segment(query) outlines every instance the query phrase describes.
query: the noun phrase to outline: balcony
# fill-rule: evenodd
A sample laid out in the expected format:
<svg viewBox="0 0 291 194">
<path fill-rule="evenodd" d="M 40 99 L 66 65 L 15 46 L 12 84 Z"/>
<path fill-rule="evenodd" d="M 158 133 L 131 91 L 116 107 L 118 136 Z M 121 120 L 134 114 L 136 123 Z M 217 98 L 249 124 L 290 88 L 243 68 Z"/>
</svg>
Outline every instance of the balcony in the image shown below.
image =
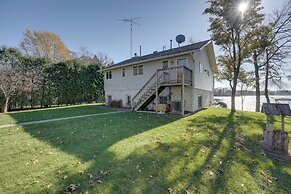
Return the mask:
<svg viewBox="0 0 291 194">
<path fill-rule="evenodd" d="M 178 67 L 174 67 L 166 69 L 161 69 L 157 70 L 157 80 L 159 85 L 182 85 L 184 82 L 184 85 L 191 85 L 192 83 L 192 70 L 184 66 L 176 66 Z"/>
</svg>

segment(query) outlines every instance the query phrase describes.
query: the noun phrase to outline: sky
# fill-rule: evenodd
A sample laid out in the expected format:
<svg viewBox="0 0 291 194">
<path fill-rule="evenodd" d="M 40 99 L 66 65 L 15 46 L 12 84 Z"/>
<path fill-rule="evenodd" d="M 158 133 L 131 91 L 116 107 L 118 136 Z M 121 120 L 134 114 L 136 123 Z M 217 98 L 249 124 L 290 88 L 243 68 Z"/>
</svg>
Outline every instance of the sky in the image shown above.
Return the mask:
<svg viewBox="0 0 291 194">
<path fill-rule="evenodd" d="M 118 19 L 140 17 L 137 21 L 141 25 L 135 25 L 133 31 L 133 52 L 139 53 L 139 46 L 142 45 L 142 55 L 162 50 L 164 45 L 168 50 L 171 38 L 173 41 L 173 46 L 176 47 L 175 37 L 179 34 L 184 34 L 187 40 L 184 44 L 189 43 L 190 38 L 196 41 L 202 41 L 210 38 L 210 33 L 207 31 L 209 27 L 208 16 L 202 14 L 207 6 L 207 0 L 0 0 L 0 45 L 4 45 L 14 47 L 18 47 L 19 43 L 23 37 L 23 33 L 25 29 L 36 30 L 43 30 L 53 32 L 60 36 L 62 40 L 69 49 L 76 52 L 81 47 L 87 47 L 90 52 L 95 53 L 100 52 L 105 53 L 117 63 L 130 57 L 130 27 L 128 23 L 123 23 Z M 265 8 L 264 12 L 269 13 L 276 8 L 280 8 L 286 0 L 262 0 L 262 4 Z M 219 52 L 217 47 L 215 52 Z"/>
</svg>

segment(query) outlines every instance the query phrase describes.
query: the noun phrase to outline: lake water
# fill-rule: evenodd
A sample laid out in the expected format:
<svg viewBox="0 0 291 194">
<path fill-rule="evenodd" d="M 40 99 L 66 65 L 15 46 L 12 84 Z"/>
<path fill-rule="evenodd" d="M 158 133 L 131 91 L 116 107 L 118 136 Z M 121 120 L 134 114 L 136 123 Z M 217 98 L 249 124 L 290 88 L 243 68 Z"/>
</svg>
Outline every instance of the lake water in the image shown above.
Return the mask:
<svg viewBox="0 0 291 194">
<path fill-rule="evenodd" d="M 256 97 L 254 96 L 246 96 L 244 97 L 243 110 L 250 111 L 255 111 Z M 225 103 L 226 103 L 229 109 L 231 106 L 231 97 L 229 96 L 214 96 L 214 99 L 220 99 Z M 242 100 L 241 96 L 237 96 L 235 100 L 236 108 L 236 110 L 242 110 L 242 103 L 241 105 Z M 271 102 L 275 102 L 275 99 L 284 98 L 286 98 L 291 99 L 291 96 L 270 96 L 270 100 Z M 266 102 L 266 100 L 264 96 L 261 96 L 261 105 Z M 291 103 L 289 100 L 289 105 L 291 108 Z M 279 102 L 279 103 L 283 103 L 283 102 Z M 288 103 L 286 102 L 284 102 L 284 103 Z"/>
</svg>

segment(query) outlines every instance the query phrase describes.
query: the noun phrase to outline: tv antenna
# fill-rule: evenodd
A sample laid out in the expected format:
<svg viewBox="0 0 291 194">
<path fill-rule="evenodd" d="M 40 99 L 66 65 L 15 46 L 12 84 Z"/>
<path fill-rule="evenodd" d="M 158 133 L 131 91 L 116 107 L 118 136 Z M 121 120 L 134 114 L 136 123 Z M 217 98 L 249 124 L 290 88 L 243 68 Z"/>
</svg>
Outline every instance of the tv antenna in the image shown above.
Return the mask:
<svg viewBox="0 0 291 194">
<path fill-rule="evenodd" d="M 119 21 L 123 21 L 125 23 L 130 23 L 130 59 L 133 55 L 133 45 L 132 47 L 133 41 L 133 24 L 137 25 L 141 25 L 138 23 L 134 21 L 141 18 L 139 17 L 135 17 L 133 18 L 127 18 L 119 19 Z"/>
</svg>

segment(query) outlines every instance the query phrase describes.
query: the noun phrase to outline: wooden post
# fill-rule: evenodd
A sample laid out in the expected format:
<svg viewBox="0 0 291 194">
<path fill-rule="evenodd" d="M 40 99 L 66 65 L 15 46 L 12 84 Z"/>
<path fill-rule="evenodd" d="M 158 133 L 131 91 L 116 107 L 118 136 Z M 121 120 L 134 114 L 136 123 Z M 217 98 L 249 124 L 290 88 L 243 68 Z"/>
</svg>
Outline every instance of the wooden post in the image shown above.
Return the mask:
<svg viewBox="0 0 291 194">
<path fill-rule="evenodd" d="M 185 112 L 185 106 L 184 108 L 185 104 L 184 100 L 185 96 L 184 81 L 185 83 L 184 76 L 184 67 L 182 67 L 182 104 L 181 102 L 182 108 L 182 116 L 184 116 Z"/>
<path fill-rule="evenodd" d="M 159 72 L 157 69 L 156 77 L 157 75 L 156 84 L 156 107 L 159 103 L 158 92 L 158 79 L 159 75 L 158 72 Z M 156 111 L 157 113 L 157 110 Z"/>
<path fill-rule="evenodd" d="M 281 127 L 284 132 L 284 117 L 285 117 L 282 113 L 281 118 Z"/>
</svg>

